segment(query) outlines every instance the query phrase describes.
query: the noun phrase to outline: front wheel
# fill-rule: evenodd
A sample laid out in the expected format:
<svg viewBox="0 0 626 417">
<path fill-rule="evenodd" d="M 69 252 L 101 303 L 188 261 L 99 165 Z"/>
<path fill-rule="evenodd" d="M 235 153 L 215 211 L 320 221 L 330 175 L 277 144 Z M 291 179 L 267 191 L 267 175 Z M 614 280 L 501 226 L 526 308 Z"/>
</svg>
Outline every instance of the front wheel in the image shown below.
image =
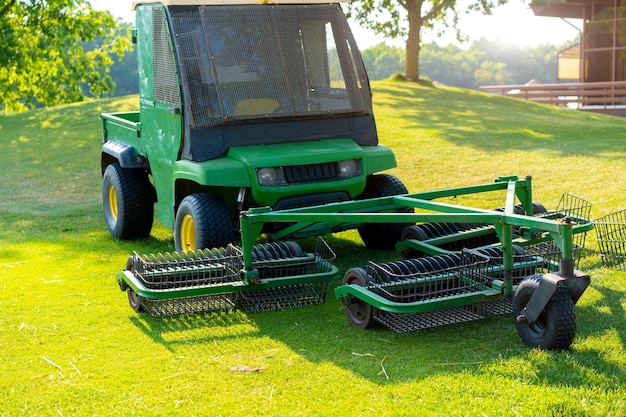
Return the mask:
<svg viewBox="0 0 626 417">
<path fill-rule="evenodd" d="M 174 233 L 175 245 L 176 250 L 185 252 L 214 247 L 225 247 L 234 240 L 234 229 L 230 210 L 224 200 L 217 196 L 209 194 L 192 194 L 183 199 L 176 214 Z"/>
<path fill-rule="evenodd" d="M 370 249 L 393 249 L 395 245 L 400 239 L 403 230 L 412 224 L 402 223 L 369 223 L 358 228 L 358 231 L 366 247 Z M 367 178 L 367 183 L 364 191 L 360 198 L 362 199 L 393 196 L 409 193 L 404 185 L 397 177 L 386 174 L 379 175 L 372 175 Z M 398 212 L 413 212 L 412 208 L 398 210 Z"/>
<path fill-rule="evenodd" d="M 516 318 L 520 315 L 534 293 L 538 289 L 542 274 L 537 274 L 526 278 L 519 285 L 514 295 L 512 303 L 513 316 L 518 333 L 523 342 L 530 347 L 551 350 L 567 350 L 572 343 L 576 332 L 576 320 L 573 302 L 566 287 L 562 284 L 558 284 L 557 290 L 544 309 L 535 323 L 531 325 L 519 322 Z"/>
</svg>

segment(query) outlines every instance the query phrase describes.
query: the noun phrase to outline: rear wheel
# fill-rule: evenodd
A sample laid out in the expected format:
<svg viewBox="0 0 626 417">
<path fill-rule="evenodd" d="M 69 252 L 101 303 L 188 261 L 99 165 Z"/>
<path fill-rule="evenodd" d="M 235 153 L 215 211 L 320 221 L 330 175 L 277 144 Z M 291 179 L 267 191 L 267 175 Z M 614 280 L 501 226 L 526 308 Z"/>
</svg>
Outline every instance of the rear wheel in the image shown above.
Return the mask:
<svg viewBox="0 0 626 417">
<path fill-rule="evenodd" d="M 369 304 L 355 297 L 349 295 L 350 299 L 350 304 L 345 306 L 345 311 L 349 322 L 355 326 L 364 329 L 369 329 L 375 325 L 373 307 Z M 343 285 L 355 284 L 363 287 L 367 286 L 367 273 L 363 268 L 357 267 L 347 271 L 343 279 Z"/>
<path fill-rule="evenodd" d="M 399 241 L 403 230 L 412 224 L 402 223 L 369 223 L 358 228 L 359 233 L 366 247 L 370 249 L 393 249 L 395 244 Z M 391 175 L 384 174 L 374 175 L 368 177 L 366 187 L 360 199 L 383 197 L 404 194 L 408 193 L 407 189 L 399 179 Z M 398 211 L 403 212 L 413 212 L 413 209 L 407 208 Z"/>
<path fill-rule="evenodd" d="M 535 323 L 531 325 L 515 321 L 516 327 L 522 341 L 530 347 L 551 350 L 559 350 L 568 349 L 573 341 L 576 330 L 576 320 L 573 302 L 566 287 L 562 284 L 558 284 L 557 290 L 544 309 Z M 542 275 L 538 273 L 523 280 L 518 287 L 513 298 L 512 307 L 514 320 L 519 316 L 528 303 L 531 297 L 538 288 Z"/>
<path fill-rule="evenodd" d="M 234 240 L 234 230 L 230 211 L 224 200 L 217 196 L 209 194 L 192 194 L 183 199 L 177 211 L 174 231 L 175 245 L 176 251 L 193 251 L 200 249 L 226 246 Z"/>
<path fill-rule="evenodd" d="M 115 162 L 107 167 L 103 176 L 102 191 L 103 209 L 107 226 L 112 236 L 117 239 L 135 239 L 149 236 L 152 226 L 154 214 L 154 206 L 153 187 L 149 180 L 146 172 L 142 169 L 131 169 L 123 168 Z"/>
</svg>

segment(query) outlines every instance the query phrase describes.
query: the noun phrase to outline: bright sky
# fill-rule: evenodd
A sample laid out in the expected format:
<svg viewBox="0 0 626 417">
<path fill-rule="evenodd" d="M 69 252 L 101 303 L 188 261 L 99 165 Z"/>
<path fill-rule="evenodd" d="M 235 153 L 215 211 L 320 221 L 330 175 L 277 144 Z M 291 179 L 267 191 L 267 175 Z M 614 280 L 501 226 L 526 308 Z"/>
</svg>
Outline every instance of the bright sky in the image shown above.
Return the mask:
<svg viewBox="0 0 626 417">
<path fill-rule="evenodd" d="M 499 40 L 521 46 L 531 46 L 546 43 L 560 44 L 574 39 L 578 34 L 577 29 L 559 18 L 536 17 L 530 9 L 520 0 L 510 0 L 510 4 L 496 8 L 492 16 L 484 16 L 480 14 L 465 15 L 461 17 L 460 26 L 463 33 L 469 36 L 470 42 L 482 37 L 492 40 Z M 104 0 L 91 0 L 91 4 L 96 8 L 109 10 L 113 15 L 129 22 L 134 22 L 134 13 L 131 9 L 132 1 Z M 358 26 L 355 22 L 351 22 L 351 26 L 360 49 L 362 50 L 384 41 L 383 37 L 378 37 L 369 31 Z M 436 42 L 442 45 L 455 43 L 453 34 L 436 39 L 434 33 L 425 33 L 425 42 Z M 386 41 L 389 44 L 404 46 L 404 40 Z M 581 20 L 568 20 L 580 29 L 582 25 Z"/>
</svg>

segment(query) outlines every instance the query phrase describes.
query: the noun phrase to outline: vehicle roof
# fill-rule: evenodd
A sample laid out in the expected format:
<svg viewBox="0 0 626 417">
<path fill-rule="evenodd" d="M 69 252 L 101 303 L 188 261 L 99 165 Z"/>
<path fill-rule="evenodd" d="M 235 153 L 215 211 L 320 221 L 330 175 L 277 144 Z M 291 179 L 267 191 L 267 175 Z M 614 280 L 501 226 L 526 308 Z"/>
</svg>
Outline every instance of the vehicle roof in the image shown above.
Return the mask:
<svg viewBox="0 0 626 417">
<path fill-rule="evenodd" d="M 166 6 L 186 6 L 193 5 L 191 6 L 210 5 L 231 5 L 254 4 L 324 4 L 345 2 L 349 2 L 351 0 L 145 0 L 141 1 L 133 2 L 131 10 L 136 10 L 137 6 L 144 4 L 162 4 Z"/>
</svg>

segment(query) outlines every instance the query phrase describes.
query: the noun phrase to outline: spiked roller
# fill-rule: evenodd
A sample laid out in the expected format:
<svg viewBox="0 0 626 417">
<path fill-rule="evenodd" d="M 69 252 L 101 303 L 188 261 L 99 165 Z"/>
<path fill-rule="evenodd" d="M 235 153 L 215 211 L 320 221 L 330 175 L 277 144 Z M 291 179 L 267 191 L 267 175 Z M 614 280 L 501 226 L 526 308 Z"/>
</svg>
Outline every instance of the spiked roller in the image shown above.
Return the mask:
<svg viewBox="0 0 626 417">
<path fill-rule="evenodd" d="M 248 311 L 271 310 L 324 303 L 329 281 L 336 278 L 337 270 L 334 264 L 335 254 L 320 237 L 313 253 L 305 253 L 296 242 L 279 242 L 255 245 L 251 251 L 253 273 L 246 273 L 241 248 L 231 245 L 227 247 L 184 252 L 142 255 L 135 253 L 128 259 L 126 269 L 118 273 L 116 277 L 122 291 L 127 291 L 130 306 L 138 312 L 145 312 L 156 317 L 160 316 L 239 308 Z"/>
</svg>

